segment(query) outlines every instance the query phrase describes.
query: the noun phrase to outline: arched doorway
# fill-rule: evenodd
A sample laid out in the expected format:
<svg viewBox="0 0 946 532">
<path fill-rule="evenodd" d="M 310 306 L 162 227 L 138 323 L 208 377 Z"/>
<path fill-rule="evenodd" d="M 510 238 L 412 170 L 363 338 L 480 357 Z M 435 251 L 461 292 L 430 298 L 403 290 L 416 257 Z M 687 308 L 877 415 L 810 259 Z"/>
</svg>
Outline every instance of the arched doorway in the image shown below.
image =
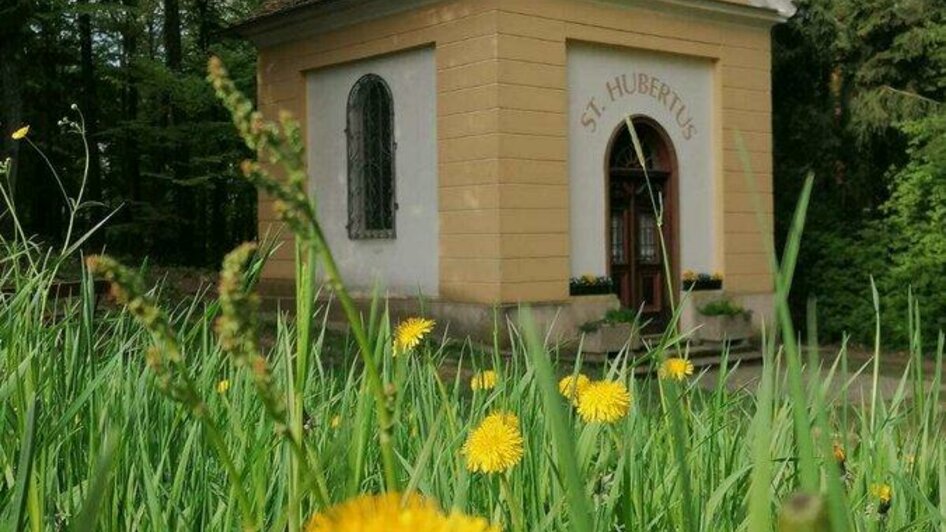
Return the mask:
<svg viewBox="0 0 946 532">
<path fill-rule="evenodd" d="M 636 153 L 626 124 L 622 123 L 613 134 L 607 156 L 609 271 L 622 307 L 641 312 L 649 330 L 662 330 L 667 324 L 672 312 L 667 286 L 665 259 L 675 264 L 676 178 L 676 160 L 672 146 L 665 132 L 652 120 L 643 117 L 632 120 L 641 146 L 644 160 L 642 165 Z M 666 256 L 661 249 L 660 232 L 661 226 L 667 249 Z"/>
</svg>

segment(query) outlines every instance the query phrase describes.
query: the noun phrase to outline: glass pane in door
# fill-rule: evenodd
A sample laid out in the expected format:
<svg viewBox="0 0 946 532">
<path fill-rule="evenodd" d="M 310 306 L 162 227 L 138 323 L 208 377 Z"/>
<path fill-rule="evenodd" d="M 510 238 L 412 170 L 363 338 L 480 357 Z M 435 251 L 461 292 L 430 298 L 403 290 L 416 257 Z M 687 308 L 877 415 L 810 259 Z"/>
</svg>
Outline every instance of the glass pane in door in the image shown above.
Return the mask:
<svg viewBox="0 0 946 532">
<path fill-rule="evenodd" d="M 637 257 L 639 261 L 646 263 L 655 263 L 659 262 L 658 253 L 657 223 L 653 213 L 646 212 L 638 215 Z"/>
<path fill-rule="evenodd" d="M 617 264 L 624 264 L 628 261 L 625 255 L 625 227 L 624 216 L 622 212 L 614 212 L 611 216 L 611 251 L 612 263 Z"/>
</svg>

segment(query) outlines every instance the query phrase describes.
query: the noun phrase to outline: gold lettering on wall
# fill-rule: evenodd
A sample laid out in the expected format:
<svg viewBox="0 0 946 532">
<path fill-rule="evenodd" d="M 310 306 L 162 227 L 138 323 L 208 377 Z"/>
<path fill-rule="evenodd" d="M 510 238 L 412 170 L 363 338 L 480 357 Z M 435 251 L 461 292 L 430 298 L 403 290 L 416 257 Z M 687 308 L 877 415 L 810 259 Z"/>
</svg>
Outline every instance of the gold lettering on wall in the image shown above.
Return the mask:
<svg viewBox="0 0 946 532">
<path fill-rule="evenodd" d="M 590 98 L 583 108 L 580 123 L 587 130 L 593 133 L 597 130 L 599 120 L 602 116 L 608 105 L 634 95 L 638 95 L 652 98 L 667 110 L 680 130 L 684 139 L 689 140 L 697 134 L 697 129 L 690 114 L 687 104 L 674 88 L 652 74 L 643 73 L 620 74 L 606 82 L 600 100 L 594 96 Z"/>
</svg>

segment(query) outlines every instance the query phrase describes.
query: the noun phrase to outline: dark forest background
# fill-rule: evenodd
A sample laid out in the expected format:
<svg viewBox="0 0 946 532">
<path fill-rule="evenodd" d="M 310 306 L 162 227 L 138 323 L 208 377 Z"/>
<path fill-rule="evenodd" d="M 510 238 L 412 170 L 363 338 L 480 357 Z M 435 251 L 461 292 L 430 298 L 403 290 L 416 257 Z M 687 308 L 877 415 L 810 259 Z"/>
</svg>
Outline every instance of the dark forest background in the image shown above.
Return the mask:
<svg viewBox="0 0 946 532">
<path fill-rule="evenodd" d="M 796 0 L 799 12 L 789 23 L 774 28 L 773 59 L 774 163 L 777 236 L 783 238 L 806 174 L 813 173 L 815 184 L 793 290 L 795 313 L 803 320 L 809 299 L 815 299 L 821 336 L 838 341 L 846 330 L 858 342 L 872 342 L 875 325 L 871 278 L 878 289 L 885 338 L 902 345 L 907 342 L 909 300 L 913 295 L 928 348 L 935 345 L 937 331 L 946 329 L 946 104 L 946 3 L 942 0 Z"/>
<path fill-rule="evenodd" d="M 89 245 L 99 249 L 104 243 L 112 253 L 146 256 L 159 263 L 205 266 L 216 265 L 224 252 L 256 235 L 256 194 L 237 174 L 237 164 L 248 155 L 205 79 L 207 57 L 215 53 L 225 60 L 240 87 L 252 94 L 255 88 L 255 53 L 250 45 L 221 31 L 257 8 L 257 0 L 0 0 L 0 128 L 3 132 L 1 151 L 15 161 L 8 186 L 15 197 L 17 214 L 28 233 L 51 243 L 63 237 L 67 220 L 66 204 L 44 160 L 24 142 L 13 142 L 9 134 L 24 124 L 30 124 L 29 139 L 42 149 L 59 172 L 70 195 L 74 195 L 82 178 L 85 161 L 81 138 L 58 124 L 63 117 L 79 121 L 74 103 L 83 114 L 91 151 L 88 170 L 86 198 L 101 205 L 81 211 L 86 228 L 116 207 L 121 209 Z"/>
<path fill-rule="evenodd" d="M 63 238 L 66 207 L 42 160 L 22 143 L 12 143 L 9 134 L 23 124 L 31 124 L 30 138 L 47 153 L 70 187 L 76 187 L 84 164 L 80 140 L 56 126 L 74 102 L 83 110 L 93 148 L 89 173 L 89 195 L 103 206 L 85 212 L 89 221 L 120 205 L 121 211 L 91 245 L 168 264 L 212 266 L 236 243 L 255 237 L 255 192 L 238 179 L 236 163 L 247 155 L 204 79 L 205 60 L 212 53 L 222 56 L 242 89 L 253 94 L 255 56 L 251 46 L 220 31 L 256 10 L 259 0 L 2 0 L 0 11 L 0 128 L 3 132 L 2 152 L 16 161 L 10 184 L 23 225 L 45 242 Z M 913 297 L 928 333 L 946 327 L 946 73 L 946 3 L 941 0 L 795 0 L 800 12 L 789 22 L 773 29 L 773 92 L 777 238 L 781 240 L 806 174 L 815 175 L 815 187 L 792 302 L 801 317 L 810 301 L 816 298 L 821 337 L 838 340 L 846 330 L 858 341 L 869 341 L 873 334 L 872 278 L 880 295 L 886 335 L 905 343 L 909 300 Z"/>
</svg>

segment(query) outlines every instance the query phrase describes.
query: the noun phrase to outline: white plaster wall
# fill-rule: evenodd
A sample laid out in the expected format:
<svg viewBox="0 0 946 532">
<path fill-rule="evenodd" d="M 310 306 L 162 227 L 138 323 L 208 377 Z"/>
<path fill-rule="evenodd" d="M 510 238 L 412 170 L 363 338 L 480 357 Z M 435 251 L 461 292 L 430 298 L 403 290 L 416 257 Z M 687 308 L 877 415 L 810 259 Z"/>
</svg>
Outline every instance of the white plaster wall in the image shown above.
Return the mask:
<svg viewBox="0 0 946 532">
<path fill-rule="evenodd" d="M 370 290 L 376 283 L 390 295 L 437 296 L 439 281 L 438 256 L 438 231 L 436 87 L 434 49 L 424 48 L 323 69 L 310 73 L 307 78 L 308 162 L 312 191 L 317 199 L 318 215 L 345 280 L 357 290 Z M 394 100 L 396 155 L 396 239 L 350 240 L 347 231 L 347 142 L 346 135 L 347 101 L 351 88 L 360 77 L 370 73 L 382 76 L 389 86 Z"/>
<path fill-rule="evenodd" d="M 569 102 L 569 155 L 571 274 L 576 277 L 585 274 L 606 275 L 608 266 L 608 245 L 606 241 L 606 156 L 611 136 L 627 115 L 646 115 L 660 124 L 670 136 L 678 161 L 679 182 L 678 231 L 681 264 L 673 265 L 679 271 L 689 269 L 700 272 L 712 272 L 720 269 L 717 262 L 716 191 L 718 185 L 714 182 L 713 65 L 709 60 L 642 51 L 573 43 L 568 46 L 567 63 Z M 635 90 L 640 74 L 646 76 L 645 93 Z"/>
</svg>

